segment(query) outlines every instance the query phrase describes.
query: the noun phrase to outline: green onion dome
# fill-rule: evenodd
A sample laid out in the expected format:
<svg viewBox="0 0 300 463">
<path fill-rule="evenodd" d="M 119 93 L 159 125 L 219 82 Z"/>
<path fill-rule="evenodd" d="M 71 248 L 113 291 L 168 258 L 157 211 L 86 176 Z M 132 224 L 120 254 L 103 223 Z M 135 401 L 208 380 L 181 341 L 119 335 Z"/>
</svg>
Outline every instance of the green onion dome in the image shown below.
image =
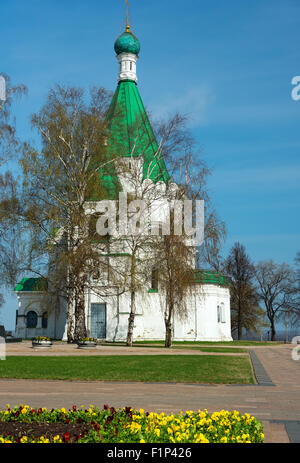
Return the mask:
<svg viewBox="0 0 300 463">
<path fill-rule="evenodd" d="M 127 32 L 122 33 L 117 39 L 114 45 L 114 48 L 117 55 L 118 55 L 122 53 L 131 53 L 137 55 L 139 54 L 140 48 L 140 43 L 136 36 L 133 33 L 125 31 Z"/>
</svg>

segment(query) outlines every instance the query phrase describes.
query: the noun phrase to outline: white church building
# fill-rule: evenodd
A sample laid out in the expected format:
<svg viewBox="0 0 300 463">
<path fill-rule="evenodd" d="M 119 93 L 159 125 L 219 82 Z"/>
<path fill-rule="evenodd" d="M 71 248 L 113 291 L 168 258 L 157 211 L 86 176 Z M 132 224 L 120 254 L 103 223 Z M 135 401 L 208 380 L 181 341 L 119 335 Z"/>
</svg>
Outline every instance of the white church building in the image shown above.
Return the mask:
<svg viewBox="0 0 300 463">
<path fill-rule="evenodd" d="M 150 123 L 138 90 L 136 69 L 140 46 L 139 41 L 127 25 L 125 32 L 118 37 L 115 43 L 115 50 L 119 64 L 119 76 L 118 85 L 108 112 L 108 117 L 113 121 L 113 114 L 121 108 L 125 117 L 123 123 L 110 127 L 110 133 L 118 139 L 118 144 L 122 143 L 122 155 L 129 169 L 139 169 L 142 185 L 156 191 L 163 191 L 168 199 L 177 186 L 170 182 L 164 161 L 155 159 L 158 148 Z M 228 283 L 224 277 L 215 271 L 195 269 L 195 283 L 186 297 L 187 316 L 183 319 L 175 315 L 173 322 L 173 339 L 185 341 L 231 341 L 230 294 Z M 31 339 L 36 336 L 47 336 L 53 339 L 67 340 L 66 306 L 58 301 L 54 308 L 48 311 L 43 302 L 47 286 L 47 279 L 27 277 L 22 279 L 15 289 L 18 300 L 15 335 L 24 339 Z M 115 292 L 102 297 L 91 289 L 86 293 L 86 324 L 88 336 L 107 341 L 122 341 L 126 340 L 130 307 L 130 298 L 128 293 Z M 165 336 L 165 323 L 164 319 L 165 301 L 163 292 L 152 278 L 152 270 L 150 267 L 148 284 L 136 294 L 136 311 L 134 329 L 134 340 L 162 340 Z M 133 143 L 130 137 L 130 129 L 139 120 L 143 122 L 143 138 L 140 145 L 136 144 L 133 151 Z M 109 259 L 118 259 L 123 262 L 129 254 L 127 249 L 110 250 Z M 120 176 L 121 190 L 131 193 L 128 181 Z M 87 205 L 88 212 L 97 209 L 97 204 L 91 203 Z M 110 284 L 102 280 L 99 285 Z"/>
</svg>

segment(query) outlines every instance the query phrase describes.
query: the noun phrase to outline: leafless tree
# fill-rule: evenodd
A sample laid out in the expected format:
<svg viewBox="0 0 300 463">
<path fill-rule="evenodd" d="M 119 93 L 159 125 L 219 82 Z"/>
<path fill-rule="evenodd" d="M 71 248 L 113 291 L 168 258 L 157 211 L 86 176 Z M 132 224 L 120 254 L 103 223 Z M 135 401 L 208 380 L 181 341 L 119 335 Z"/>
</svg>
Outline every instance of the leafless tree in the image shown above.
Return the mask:
<svg viewBox="0 0 300 463">
<path fill-rule="evenodd" d="M 195 248 L 191 246 L 187 242 L 190 237 L 185 234 L 177 235 L 174 232 L 174 216 L 171 214 L 171 226 L 170 233 L 162 236 L 156 247 L 156 265 L 153 270 L 156 272 L 157 284 L 164 297 L 165 301 L 164 319 L 165 321 L 165 347 L 170 348 L 172 346 L 174 323 L 174 318 L 185 319 L 188 313 L 187 298 L 195 284 Z"/>
<path fill-rule="evenodd" d="M 285 314 L 293 311 L 295 306 L 295 275 L 292 268 L 285 263 L 276 264 L 273 260 L 260 262 L 256 265 L 255 272 L 259 295 L 264 304 L 269 321 L 271 330 L 271 340 L 274 341 L 276 334 L 276 321 Z"/>
<path fill-rule="evenodd" d="M 209 178 L 214 173 L 203 160 L 202 151 L 188 127 L 188 117 L 182 114 L 177 113 L 165 121 L 154 121 L 155 132 L 157 137 L 166 140 L 162 150 L 162 156 L 166 163 L 171 178 L 180 187 L 184 197 L 193 200 L 203 200 L 205 204 L 204 241 L 198 250 L 196 258 L 198 268 L 199 267 L 207 266 L 217 271 L 221 271 L 222 267 L 222 262 L 221 251 L 226 235 L 226 227 L 225 222 L 221 219 L 213 205 L 207 183 Z"/>
<path fill-rule="evenodd" d="M 259 308 L 259 299 L 254 282 L 254 265 L 247 254 L 244 246 L 237 241 L 232 248 L 228 256 L 224 263 L 224 271 L 226 275 L 230 280 L 231 307 L 232 323 L 232 329 L 237 332 L 238 339 L 242 339 L 242 332 L 243 328 L 255 330 L 255 326 L 261 315 Z"/>
<path fill-rule="evenodd" d="M 22 84 L 16 85 L 12 85 L 10 77 L 2 72 L 1 75 L 5 83 L 5 98 L 0 101 L 0 168 L 2 168 L 7 161 L 15 155 L 20 146 L 20 142 L 17 137 L 15 119 L 11 112 L 12 103 L 19 97 L 27 92 L 27 88 Z"/>
<path fill-rule="evenodd" d="M 107 182 L 107 176 L 111 178 L 114 157 L 109 153 L 108 132 L 106 117 L 110 94 L 101 88 L 91 90 L 90 102 L 86 103 L 83 89 L 58 86 L 49 92 L 47 101 L 39 113 L 32 117 L 33 127 L 38 130 L 42 141 L 42 150 L 25 145 L 21 161 L 24 177 L 23 187 L 19 199 L 19 208 L 10 210 L 12 216 L 18 214 L 21 221 L 25 223 L 28 230 L 27 269 L 49 279 L 49 293 L 62 291 L 68 302 L 68 339 L 77 341 L 87 334 L 85 322 L 85 295 L 88 288 L 96 286 L 91 281 L 91 274 L 97 270 L 101 273 L 107 271 L 107 262 L 101 256 L 101 250 L 105 253 L 106 243 L 95 241 L 96 230 L 91 231 L 91 226 L 93 205 L 110 194 L 109 188 L 119 187 L 112 182 Z M 48 273 L 49 264 L 52 269 Z"/>
<path fill-rule="evenodd" d="M 143 130 L 148 121 L 138 121 L 132 129 L 132 149 L 130 161 L 131 169 L 126 179 L 131 191 L 131 199 L 145 199 L 149 209 L 153 203 L 169 196 L 172 186 L 176 185 L 176 199 L 205 200 L 206 204 L 205 242 L 206 256 L 211 256 L 219 247 L 225 232 L 225 227 L 221 220 L 217 223 L 215 211 L 211 209 L 206 183 L 209 170 L 201 160 L 195 146 L 195 142 L 186 126 L 186 117 L 176 114 L 165 121 L 159 121 L 154 124 L 155 132 L 144 136 Z M 170 227 L 170 234 L 162 236 L 142 232 L 134 236 L 128 235 L 125 240 L 130 251 L 131 258 L 127 268 L 128 274 L 123 278 L 128 282 L 131 301 L 131 309 L 128 326 L 127 345 L 132 345 L 134 323 L 136 307 L 136 292 L 149 284 L 149 274 L 156 273 L 160 285 L 165 297 L 166 346 L 171 346 L 172 340 L 172 327 L 174 312 L 183 317 L 186 312 L 184 305 L 185 295 L 193 284 L 193 274 L 196 250 L 186 245 L 186 236 L 175 236 Z M 155 152 L 150 164 L 147 158 L 147 152 L 149 144 L 155 147 Z M 153 183 L 158 186 L 153 189 Z M 142 262 L 147 262 L 146 268 Z"/>
<path fill-rule="evenodd" d="M 22 232 L 22 228 L 18 222 L 14 219 L 7 220 L 6 211 L 7 207 L 16 207 L 16 194 L 17 184 L 12 172 L 8 170 L 8 161 L 16 161 L 22 145 L 17 136 L 16 129 L 16 122 L 11 110 L 13 102 L 19 97 L 26 93 L 27 89 L 23 84 L 17 85 L 12 85 L 10 77 L 2 72 L 1 77 L 4 92 L 0 101 L 0 194 L 2 205 L 0 208 L 0 265 L 1 285 L 9 287 L 14 285 L 21 269 L 22 251 L 21 240 Z"/>
</svg>

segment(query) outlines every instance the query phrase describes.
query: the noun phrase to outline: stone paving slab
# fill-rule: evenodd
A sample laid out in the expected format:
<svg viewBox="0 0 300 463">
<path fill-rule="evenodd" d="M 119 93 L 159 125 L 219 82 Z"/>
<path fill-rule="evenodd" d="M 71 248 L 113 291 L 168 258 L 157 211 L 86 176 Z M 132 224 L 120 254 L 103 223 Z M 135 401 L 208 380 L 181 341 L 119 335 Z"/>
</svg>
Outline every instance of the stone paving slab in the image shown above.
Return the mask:
<svg viewBox="0 0 300 463">
<path fill-rule="evenodd" d="M 288 435 L 285 423 L 279 423 L 269 422 L 263 421 L 263 425 L 265 438 L 265 442 L 268 443 L 291 443 L 290 436 Z"/>
</svg>

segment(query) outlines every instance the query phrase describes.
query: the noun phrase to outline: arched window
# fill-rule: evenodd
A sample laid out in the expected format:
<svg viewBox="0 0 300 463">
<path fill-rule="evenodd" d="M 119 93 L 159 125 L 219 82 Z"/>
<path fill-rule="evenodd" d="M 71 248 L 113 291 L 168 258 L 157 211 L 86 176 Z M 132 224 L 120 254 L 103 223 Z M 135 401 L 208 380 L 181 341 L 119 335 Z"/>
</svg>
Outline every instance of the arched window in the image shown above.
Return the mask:
<svg viewBox="0 0 300 463">
<path fill-rule="evenodd" d="M 34 311 L 29 311 L 26 316 L 27 325 L 26 323 L 27 328 L 36 328 L 37 324 L 38 316 L 37 318 L 37 313 Z"/>
<path fill-rule="evenodd" d="M 46 312 L 45 311 L 42 315 L 42 328 L 47 328 L 48 322 L 48 313 Z"/>
</svg>

